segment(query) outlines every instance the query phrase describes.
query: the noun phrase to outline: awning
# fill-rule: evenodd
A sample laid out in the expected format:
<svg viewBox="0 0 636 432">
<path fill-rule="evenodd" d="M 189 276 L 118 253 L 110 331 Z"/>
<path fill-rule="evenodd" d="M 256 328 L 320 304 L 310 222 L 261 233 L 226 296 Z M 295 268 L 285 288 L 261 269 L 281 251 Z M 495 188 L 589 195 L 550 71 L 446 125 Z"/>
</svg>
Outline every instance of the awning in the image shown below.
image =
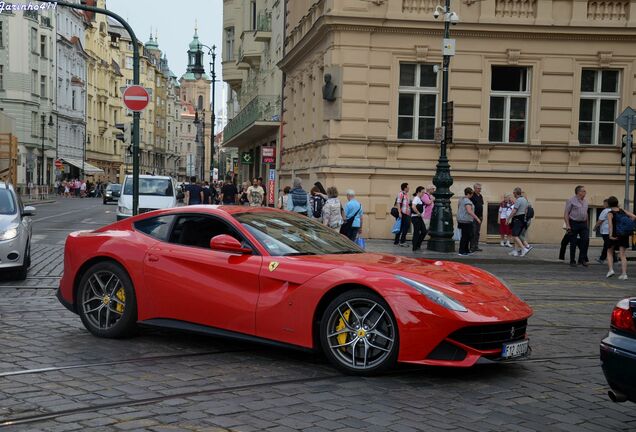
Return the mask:
<svg viewBox="0 0 636 432">
<path fill-rule="evenodd" d="M 68 158 L 60 158 L 63 162 L 76 167 L 81 170 L 83 169 L 85 174 L 91 175 L 96 174 L 104 174 L 103 170 L 95 166 L 84 161 L 78 159 Z"/>
</svg>

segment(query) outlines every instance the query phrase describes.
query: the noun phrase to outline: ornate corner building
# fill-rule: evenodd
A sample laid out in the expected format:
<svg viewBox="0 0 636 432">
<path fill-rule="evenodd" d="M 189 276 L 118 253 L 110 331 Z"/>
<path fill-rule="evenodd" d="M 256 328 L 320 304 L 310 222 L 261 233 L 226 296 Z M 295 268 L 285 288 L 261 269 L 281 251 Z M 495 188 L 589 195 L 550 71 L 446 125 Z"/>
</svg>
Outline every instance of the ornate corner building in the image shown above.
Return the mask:
<svg viewBox="0 0 636 432">
<path fill-rule="evenodd" d="M 475 181 L 483 184 L 487 221 L 482 227 L 482 237 L 497 238 L 497 210 L 503 194 L 520 185 L 534 206 L 537 215 L 530 233 L 533 241 L 550 243 L 560 241 L 564 203 L 578 183 L 586 185 L 591 206 L 590 221 L 593 226 L 604 198 L 612 194 L 622 200 L 626 167 L 621 167 L 621 129 L 613 122 L 626 106 L 636 105 L 636 2 L 632 0 L 483 0 L 452 0 L 451 8 L 460 16 L 460 23 L 450 29 L 457 48 L 450 67 L 450 100 L 454 102 L 452 136 L 449 153 L 456 196 Z M 402 181 L 414 186 L 431 184 L 439 154 L 439 129 L 441 125 L 441 75 L 443 22 L 433 18 L 437 0 L 295 0 L 286 2 L 285 54 L 279 65 L 285 74 L 281 188 L 298 175 L 309 184 L 317 180 L 341 190 L 354 189 L 366 209 L 365 236 L 376 238 L 389 237 L 393 219 L 388 215 Z M 326 73 L 331 75 L 335 100 L 322 99 Z"/>
</svg>

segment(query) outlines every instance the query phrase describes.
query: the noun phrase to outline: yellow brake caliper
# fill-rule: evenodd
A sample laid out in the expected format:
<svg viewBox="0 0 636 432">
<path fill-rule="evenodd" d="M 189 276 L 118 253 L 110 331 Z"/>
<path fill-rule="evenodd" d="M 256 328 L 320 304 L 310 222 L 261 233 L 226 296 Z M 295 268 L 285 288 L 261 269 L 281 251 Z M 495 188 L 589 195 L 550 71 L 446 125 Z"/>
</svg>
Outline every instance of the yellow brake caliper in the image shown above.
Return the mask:
<svg viewBox="0 0 636 432">
<path fill-rule="evenodd" d="M 126 298 L 125 297 L 125 293 L 124 288 L 120 288 L 116 293 L 116 297 L 123 303 L 125 303 Z M 123 313 L 124 309 L 124 305 L 122 304 L 117 303 L 116 305 L 116 309 L 119 314 Z"/>
<path fill-rule="evenodd" d="M 340 319 L 337 326 L 336 325 L 336 330 L 337 332 L 344 329 L 346 327 L 345 320 L 349 323 L 349 317 L 351 312 L 348 308 L 343 314 L 344 318 L 345 319 L 341 318 Z M 340 345 L 344 345 L 347 341 L 348 333 L 342 333 L 337 336 L 338 344 Z M 341 350 L 346 351 L 346 347 L 341 347 Z"/>
</svg>

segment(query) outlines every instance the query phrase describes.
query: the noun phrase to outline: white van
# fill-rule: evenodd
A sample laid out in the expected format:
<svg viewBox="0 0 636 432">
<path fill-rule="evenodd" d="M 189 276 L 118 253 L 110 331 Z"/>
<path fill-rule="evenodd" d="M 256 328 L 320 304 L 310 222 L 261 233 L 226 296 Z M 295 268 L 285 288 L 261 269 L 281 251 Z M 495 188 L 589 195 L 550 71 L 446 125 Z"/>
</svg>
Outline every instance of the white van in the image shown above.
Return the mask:
<svg viewBox="0 0 636 432">
<path fill-rule="evenodd" d="M 176 187 L 174 178 L 167 176 L 139 175 L 139 213 L 144 213 L 154 210 L 175 207 L 177 206 Z M 120 197 L 118 201 L 117 218 L 118 221 L 126 218 L 132 216 L 133 202 L 133 175 L 127 175 L 123 184 Z"/>
</svg>

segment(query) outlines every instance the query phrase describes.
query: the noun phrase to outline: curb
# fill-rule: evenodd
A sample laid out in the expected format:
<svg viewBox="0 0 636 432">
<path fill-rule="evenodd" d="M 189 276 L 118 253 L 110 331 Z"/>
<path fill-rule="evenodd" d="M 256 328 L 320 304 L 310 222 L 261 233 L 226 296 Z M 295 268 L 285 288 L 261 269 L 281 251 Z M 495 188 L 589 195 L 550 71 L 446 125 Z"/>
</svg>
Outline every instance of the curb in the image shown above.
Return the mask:
<svg viewBox="0 0 636 432">
<path fill-rule="evenodd" d="M 24 205 L 35 206 L 42 204 L 48 204 L 57 202 L 57 200 L 39 200 L 35 201 L 24 201 Z"/>
</svg>

